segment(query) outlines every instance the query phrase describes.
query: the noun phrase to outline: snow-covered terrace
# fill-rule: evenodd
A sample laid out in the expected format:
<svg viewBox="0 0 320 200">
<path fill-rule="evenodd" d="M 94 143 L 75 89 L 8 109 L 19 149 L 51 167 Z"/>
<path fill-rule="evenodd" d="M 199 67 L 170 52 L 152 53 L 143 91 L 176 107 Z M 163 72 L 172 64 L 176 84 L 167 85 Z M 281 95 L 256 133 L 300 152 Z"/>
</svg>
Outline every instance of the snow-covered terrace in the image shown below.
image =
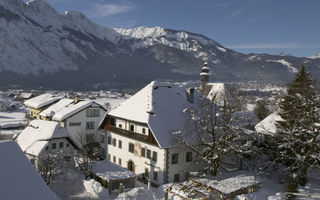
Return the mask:
<svg viewBox="0 0 320 200">
<path fill-rule="evenodd" d="M 109 160 L 102 160 L 104 161 L 97 162 L 93 167 L 92 172 L 101 178 L 108 181 L 135 178 L 135 173 L 133 173 L 133 172 L 121 167 L 120 166 L 110 162 Z"/>
</svg>

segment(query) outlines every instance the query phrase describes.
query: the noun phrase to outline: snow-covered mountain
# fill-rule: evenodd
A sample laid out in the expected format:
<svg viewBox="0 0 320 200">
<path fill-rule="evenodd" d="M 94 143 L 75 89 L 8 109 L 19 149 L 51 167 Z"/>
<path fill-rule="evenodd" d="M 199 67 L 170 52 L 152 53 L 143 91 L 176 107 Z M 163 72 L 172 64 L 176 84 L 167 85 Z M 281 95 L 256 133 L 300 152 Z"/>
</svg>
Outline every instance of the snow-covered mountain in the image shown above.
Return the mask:
<svg viewBox="0 0 320 200">
<path fill-rule="evenodd" d="M 224 47 L 217 42 L 202 35 L 179 30 L 173 30 L 160 27 L 140 27 L 129 29 L 103 27 L 94 23 L 81 13 L 76 11 L 69 11 L 61 14 L 56 11 L 44 0 L 32 0 L 26 3 L 20 0 L 0 0 L 0 84 L 17 84 L 53 87 L 60 88 L 72 88 L 76 86 L 82 88 L 87 84 L 110 82 L 116 82 L 125 87 L 139 87 L 154 79 L 198 79 L 199 72 L 204 60 L 208 60 L 212 75 L 212 79 L 219 80 L 235 80 L 284 81 L 289 80 L 298 69 L 303 64 L 316 75 L 320 74 L 319 69 L 320 63 L 319 59 L 311 58 L 299 58 L 291 56 L 274 56 L 263 54 L 253 54 L 245 55 Z"/>
</svg>

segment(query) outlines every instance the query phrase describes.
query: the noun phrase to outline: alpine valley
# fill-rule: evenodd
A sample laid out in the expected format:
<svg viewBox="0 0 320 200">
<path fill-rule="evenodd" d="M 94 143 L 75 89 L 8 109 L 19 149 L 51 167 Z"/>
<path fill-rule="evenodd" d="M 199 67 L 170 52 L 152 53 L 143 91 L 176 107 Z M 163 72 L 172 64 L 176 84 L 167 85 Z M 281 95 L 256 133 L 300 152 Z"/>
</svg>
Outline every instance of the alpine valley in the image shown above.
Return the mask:
<svg viewBox="0 0 320 200">
<path fill-rule="evenodd" d="M 0 86 L 13 85 L 21 85 L 25 87 L 68 88 L 80 89 L 95 85 L 101 86 L 115 83 L 117 87 L 138 88 L 155 79 L 198 80 L 200 70 L 204 60 L 208 60 L 208 64 L 211 70 L 211 77 L 216 81 L 240 81 L 285 82 L 291 79 L 300 66 L 305 65 L 308 71 L 312 73 L 313 77 L 320 77 L 320 55 L 308 58 L 285 55 L 243 54 L 224 47 L 217 42 L 205 36 L 180 30 L 173 30 L 160 27 L 140 27 L 129 29 L 103 27 L 94 23 L 81 13 L 76 11 L 69 11 L 61 14 L 54 10 L 45 0 L 34 0 L 26 3 L 20 0 L 0 0 Z"/>
</svg>

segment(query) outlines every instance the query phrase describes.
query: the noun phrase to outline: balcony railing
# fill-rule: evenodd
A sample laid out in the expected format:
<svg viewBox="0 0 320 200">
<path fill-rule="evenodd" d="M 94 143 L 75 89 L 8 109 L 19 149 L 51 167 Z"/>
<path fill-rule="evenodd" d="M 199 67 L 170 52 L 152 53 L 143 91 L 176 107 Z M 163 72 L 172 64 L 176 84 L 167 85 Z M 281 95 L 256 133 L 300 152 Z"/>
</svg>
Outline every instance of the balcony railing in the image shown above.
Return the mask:
<svg viewBox="0 0 320 200">
<path fill-rule="evenodd" d="M 127 130 L 121 129 L 110 125 L 110 126 L 106 129 L 112 132 L 129 138 L 137 140 L 141 142 L 149 143 L 150 144 L 157 145 L 157 144 L 155 140 L 151 134 L 150 136 L 150 132 L 148 136 L 139 134 L 139 133 L 134 132 Z"/>
</svg>

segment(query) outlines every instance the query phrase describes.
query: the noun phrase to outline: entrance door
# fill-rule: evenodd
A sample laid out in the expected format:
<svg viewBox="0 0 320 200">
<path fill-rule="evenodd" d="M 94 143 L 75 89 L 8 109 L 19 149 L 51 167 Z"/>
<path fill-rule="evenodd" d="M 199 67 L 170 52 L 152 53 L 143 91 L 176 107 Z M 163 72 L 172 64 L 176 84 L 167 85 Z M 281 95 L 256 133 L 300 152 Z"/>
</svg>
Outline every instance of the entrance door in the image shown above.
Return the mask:
<svg viewBox="0 0 320 200">
<path fill-rule="evenodd" d="M 129 170 L 133 172 L 135 172 L 135 167 L 134 162 L 130 160 L 128 163 L 127 167 L 128 169 Z"/>
</svg>

